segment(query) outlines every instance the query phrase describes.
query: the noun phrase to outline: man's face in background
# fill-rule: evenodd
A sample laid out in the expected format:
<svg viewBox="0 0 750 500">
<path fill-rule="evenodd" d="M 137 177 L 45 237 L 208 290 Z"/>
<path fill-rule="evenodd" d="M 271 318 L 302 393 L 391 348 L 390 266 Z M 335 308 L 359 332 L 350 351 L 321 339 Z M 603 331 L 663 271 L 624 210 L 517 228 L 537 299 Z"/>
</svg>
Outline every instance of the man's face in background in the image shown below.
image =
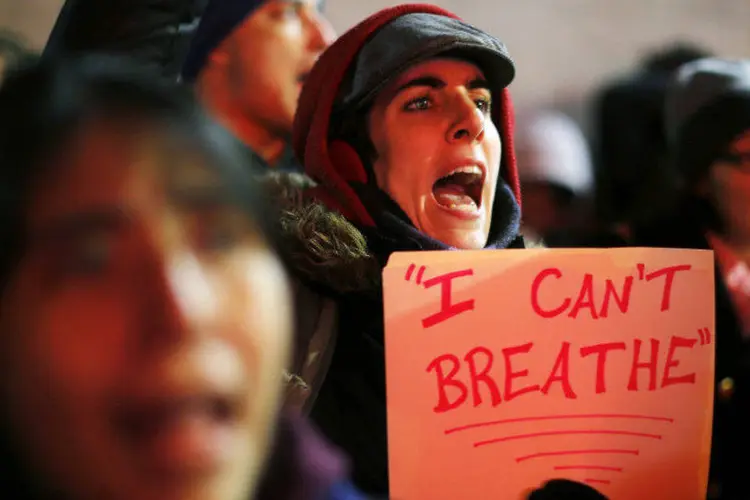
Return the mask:
<svg viewBox="0 0 750 500">
<path fill-rule="evenodd" d="M 230 36 L 226 46 L 226 58 L 229 90 L 247 118 L 278 135 L 286 136 L 290 134 L 300 92 L 304 81 L 318 57 L 334 41 L 335 33 L 320 11 L 320 3 L 316 0 L 268 0 L 248 17 Z"/>
</svg>

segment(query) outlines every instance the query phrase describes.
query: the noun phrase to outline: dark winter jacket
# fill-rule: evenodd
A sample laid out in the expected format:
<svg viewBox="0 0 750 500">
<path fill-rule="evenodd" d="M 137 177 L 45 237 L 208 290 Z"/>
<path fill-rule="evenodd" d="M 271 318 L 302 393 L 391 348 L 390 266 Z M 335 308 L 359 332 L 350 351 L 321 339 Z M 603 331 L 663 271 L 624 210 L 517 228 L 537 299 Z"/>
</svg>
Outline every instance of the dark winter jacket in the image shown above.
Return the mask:
<svg viewBox="0 0 750 500">
<path fill-rule="evenodd" d="M 304 419 L 286 414 L 279 420 L 273 452 L 266 465 L 266 470 L 254 500 L 364 500 L 365 498 L 352 486 L 347 477 L 348 467 L 347 461 L 333 448 Z"/>
</svg>

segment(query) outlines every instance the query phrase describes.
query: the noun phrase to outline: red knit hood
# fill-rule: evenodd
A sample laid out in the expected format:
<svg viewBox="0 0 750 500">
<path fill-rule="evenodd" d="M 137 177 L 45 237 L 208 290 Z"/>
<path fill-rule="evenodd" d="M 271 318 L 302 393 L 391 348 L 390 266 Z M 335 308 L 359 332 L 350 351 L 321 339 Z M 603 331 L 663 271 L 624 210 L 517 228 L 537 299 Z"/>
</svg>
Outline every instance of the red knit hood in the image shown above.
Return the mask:
<svg viewBox="0 0 750 500">
<path fill-rule="evenodd" d="M 358 155 L 351 146 L 340 140 L 329 140 L 329 131 L 333 109 L 343 81 L 361 49 L 373 34 L 388 23 L 401 16 L 414 13 L 425 13 L 459 19 L 455 14 L 428 4 L 406 4 L 379 11 L 346 32 L 324 52 L 312 70 L 301 92 L 293 130 L 293 147 L 307 174 L 319 184 L 313 195 L 330 208 L 340 212 L 351 221 L 358 224 L 373 226 L 375 222 L 350 184 L 352 182 L 367 183 L 367 173 Z M 498 100 L 500 105 L 493 107 L 493 117 L 502 141 L 502 155 L 501 172 L 504 180 L 510 187 L 519 205 L 521 198 L 513 142 L 513 110 L 509 92 L 505 87 Z"/>
</svg>

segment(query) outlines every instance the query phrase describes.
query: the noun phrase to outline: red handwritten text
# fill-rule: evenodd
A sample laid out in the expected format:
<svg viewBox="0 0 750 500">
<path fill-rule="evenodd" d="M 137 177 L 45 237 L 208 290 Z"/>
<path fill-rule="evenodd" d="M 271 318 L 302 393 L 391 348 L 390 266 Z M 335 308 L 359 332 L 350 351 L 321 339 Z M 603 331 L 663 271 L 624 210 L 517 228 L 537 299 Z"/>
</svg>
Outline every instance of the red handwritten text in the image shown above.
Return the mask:
<svg viewBox="0 0 750 500">
<path fill-rule="evenodd" d="M 563 279 L 563 272 L 557 268 L 547 268 L 538 273 L 531 285 L 531 304 L 535 313 L 544 318 L 553 318 L 565 314 L 570 318 L 577 318 L 582 313 L 588 313 L 592 319 L 607 318 L 615 307 L 623 314 L 628 312 L 633 286 L 636 276 L 627 276 L 617 282 L 608 278 L 604 280 L 603 289 L 601 284 L 595 285 L 593 274 L 584 274 L 576 296 L 559 297 L 555 300 L 542 300 L 539 295 L 545 284 L 551 280 Z M 642 272 L 643 266 L 639 265 L 638 280 L 648 283 L 661 277 L 662 293 L 662 299 L 660 305 L 660 311 L 666 311 L 670 309 L 672 292 L 676 274 L 682 271 L 687 271 L 691 269 L 691 265 L 679 265 L 662 268 L 646 274 Z"/>
<path fill-rule="evenodd" d="M 434 407 L 436 414 L 460 408 L 470 399 L 474 408 L 484 404 L 494 407 L 532 393 L 551 394 L 557 391 L 568 399 L 576 399 L 579 392 L 589 390 L 596 394 L 602 394 L 612 390 L 653 391 L 680 384 L 695 384 L 697 375 L 680 366 L 679 353 L 697 346 L 697 339 L 672 335 L 667 341 L 651 338 L 647 340 L 635 339 L 629 342 L 612 342 L 583 346 L 574 350 L 569 342 L 563 342 L 555 357 L 548 364 L 532 363 L 525 359 L 534 349 L 534 342 L 507 347 L 495 352 L 484 346 L 475 347 L 462 356 L 450 353 L 439 355 L 428 364 L 426 372 L 434 374 L 437 387 L 437 401 Z M 592 387 L 573 387 L 570 376 L 571 363 L 577 363 L 577 374 L 586 369 L 591 375 Z M 612 375 L 608 369 L 611 359 L 625 360 L 628 373 Z M 659 363 L 661 353 L 666 353 L 666 362 Z"/>
<path fill-rule="evenodd" d="M 473 269 L 467 269 L 444 274 L 427 280 L 422 284 L 426 288 L 430 288 L 436 285 L 441 285 L 441 308 L 438 312 L 427 317 L 422 320 L 422 324 L 424 328 L 428 328 L 443 322 L 464 312 L 474 309 L 474 300 L 472 299 L 456 303 L 452 303 L 452 282 L 454 279 L 473 275 Z"/>
</svg>

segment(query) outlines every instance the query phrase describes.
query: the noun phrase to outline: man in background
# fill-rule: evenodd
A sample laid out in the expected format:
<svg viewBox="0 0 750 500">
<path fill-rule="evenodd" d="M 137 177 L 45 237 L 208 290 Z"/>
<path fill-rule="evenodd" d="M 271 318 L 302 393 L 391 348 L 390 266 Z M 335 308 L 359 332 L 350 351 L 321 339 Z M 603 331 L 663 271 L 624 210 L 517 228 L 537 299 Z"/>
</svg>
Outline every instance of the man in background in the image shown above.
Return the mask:
<svg viewBox="0 0 750 500">
<path fill-rule="evenodd" d="M 334 39 L 333 29 L 321 13 L 321 2 L 314 0 L 211 0 L 204 11 L 183 66 L 182 77 L 184 82 L 195 84 L 199 97 L 216 119 L 235 134 L 250 150 L 253 168 L 260 170 L 271 168 L 278 170 L 301 170 L 288 146 L 298 99 L 304 81 L 318 57 Z"/>
<path fill-rule="evenodd" d="M 321 13 L 322 2 L 315 0 L 107 0 L 66 0 L 45 49 L 45 56 L 63 53 L 102 52 L 128 56 L 155 69 L 160 76 L 196 85 L 200 98 L 214 116 L 249 148 L 251 168 L 262 170 L 272 167 L 278 170 L 299 170 L 288 144 L 298 96 L 307 73 L 319 55 L 334 39 L 333 29 Z"/>
</svg>

